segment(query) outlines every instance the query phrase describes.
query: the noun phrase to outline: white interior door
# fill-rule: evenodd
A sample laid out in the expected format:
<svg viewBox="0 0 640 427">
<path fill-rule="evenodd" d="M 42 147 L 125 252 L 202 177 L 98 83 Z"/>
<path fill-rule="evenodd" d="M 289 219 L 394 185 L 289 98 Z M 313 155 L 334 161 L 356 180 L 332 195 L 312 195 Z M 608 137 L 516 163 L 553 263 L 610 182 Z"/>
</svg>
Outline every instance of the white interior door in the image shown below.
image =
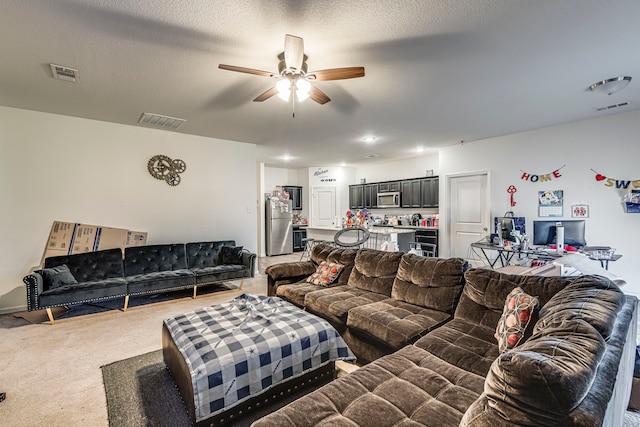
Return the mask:
<svg viewBox="0 0 640 427">
<path fill-rule="evenodd" d="M 311 210 L 312 214 L 311 226 L 325 226 L 330 227 L 334 226 L 334 222 L 336 214 L 336 187 L 314 187 L 312 190 Z"/>
<path fill-rule="evenodd" d="M 467 258 L 469 247 L 471 243 L 479 241 L 485 236 L 489 234 L 490 218 L 488 182 L 488 173 L 479 173 L 469 175 L 448 177 L 449 207 L 448 207 L 450 230 L 450 240 L 449 244 L 451 257 Z"/>
</svg>

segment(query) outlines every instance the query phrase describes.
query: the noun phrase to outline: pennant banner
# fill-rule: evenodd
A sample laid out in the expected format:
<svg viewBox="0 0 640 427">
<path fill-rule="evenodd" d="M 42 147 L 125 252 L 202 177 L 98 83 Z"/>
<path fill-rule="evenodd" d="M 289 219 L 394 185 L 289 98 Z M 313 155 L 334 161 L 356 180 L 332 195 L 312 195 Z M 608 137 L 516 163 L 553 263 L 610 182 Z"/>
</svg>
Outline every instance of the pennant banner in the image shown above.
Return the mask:
<svg viewBox="0 0 640 427">
<path fill-rule="evenodd" d="M 530 173 L 520 170 L 522 172 L 521 179 L 526 181 L 535 182 L 546 182 L 550 181 L 555 178 L 556 179 L 562 176 L 559 171 L 566 165 L 563 166 L 549 173 L 543 174 L 534 174 Z"/>
<path fill-rule="evenodd" d="M 605 186 L 614 188 L 619 189 L 640 189 L 640 180 L 620 180 L 613 178 L 607 177 L 591 169 L 595 174 L 595 180 L 599 182 L 603 182 Z"/>
</svg>

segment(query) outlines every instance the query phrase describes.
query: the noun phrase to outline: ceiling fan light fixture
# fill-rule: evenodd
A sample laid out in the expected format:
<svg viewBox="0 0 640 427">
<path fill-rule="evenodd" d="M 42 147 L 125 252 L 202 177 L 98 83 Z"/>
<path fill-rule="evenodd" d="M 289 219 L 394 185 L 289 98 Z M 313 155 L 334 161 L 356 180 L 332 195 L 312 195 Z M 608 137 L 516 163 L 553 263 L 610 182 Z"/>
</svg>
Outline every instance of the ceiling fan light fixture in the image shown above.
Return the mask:
<svg viewBox="0 0 640 427">
<path fill-rule="evenodd" d="M 629 84 L 632 78 L 631 76 L 620 76 L 616 77 L 594 83 L 588 88 L 593 92 L 597 92 L 605 94 L 610 95 L 623 89 Z"/>
<path fill-rule="evenodd" d="M 276 84 L 277 93 L 279 97 L 285 101 L 288 101 L 291 93 L 291 80 L 287 79 L 288 78 L 284 78 L 279 80 Z"/>
<path fill-rule="evenodd" d="M 311 84 L 307 81 L 303 79 L 297 79 L 295 83 L 296 89 L 296 94 L 299 102 L 301 102 L 309 98 L 311 88 Z"/>
</svg>

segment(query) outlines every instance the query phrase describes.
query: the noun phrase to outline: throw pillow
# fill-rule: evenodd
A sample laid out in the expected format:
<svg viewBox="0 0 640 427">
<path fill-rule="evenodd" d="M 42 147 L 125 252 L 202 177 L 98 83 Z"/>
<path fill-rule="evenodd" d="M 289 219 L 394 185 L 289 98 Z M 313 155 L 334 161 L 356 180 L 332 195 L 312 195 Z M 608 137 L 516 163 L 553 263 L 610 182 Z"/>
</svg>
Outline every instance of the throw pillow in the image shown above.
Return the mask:
<svg viewBox="0 0 640 427">
<path fill-rule="evenodd" d="M 221 263 L 226 265 L 235 264 L 242 264 L 242 256 L 243 246 L 234 246 L 236 247 L 228 246 L 222 246 L 221 251 Z"/>
<path fill-rule="evenodd" d="M 335 281 L 338 277 L 344 266 L 338 263 L 330 263 L 326 261 L 322 261 L 317 268 L 316 272 L 307 278 L 305 282 L 321 286 L 327 286 Z"/>
<path fill-rule="evenodd" d="M 47 268 L 40 270 L 35 270 L 42 275 L 44 281 L 45 289 L 52 289 L 60 287 L 66 285 L 75 284 L 79 283 L 77 281 L 70 271 L 67 265 L 65 264 L 59 266 L 51 268 Z"/>
<path fill-rule="evenodd" d="M 520 287 L 515 287 L 509 294 L 506 299 L 502 315 L 497 325 L 495 337 L 497 339 L 500 352 L 505 352 L 516 347 L 520 342 L 524 336 L 527 327 L 531 320 L 534 311 L 537 307 L 539 302 L 538 298 L 529 295 L 523 291 Z"/>
</svg>

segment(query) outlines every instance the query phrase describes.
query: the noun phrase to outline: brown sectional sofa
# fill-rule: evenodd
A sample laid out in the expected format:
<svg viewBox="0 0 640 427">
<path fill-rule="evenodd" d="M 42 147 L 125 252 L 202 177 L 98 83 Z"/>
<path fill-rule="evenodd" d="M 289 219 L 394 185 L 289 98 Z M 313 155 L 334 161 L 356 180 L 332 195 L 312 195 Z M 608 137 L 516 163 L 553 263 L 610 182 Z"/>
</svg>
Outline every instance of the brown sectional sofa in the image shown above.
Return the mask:
<svg viewBox="0 0 640 427">
<path fill-rule="evenodd" d="M 637 299 L 623 294 L 610 280 L 597 276 L 569 278 L 507 275 L 484 269 L 467 269 L 463 260 L 428 258 L 364 249 L 346 254 L 337 249 L 318 247 L 307 266 L 303 263 L 280 264 L 267 269 L 273 292 L 336 324 L 360 362 L 371 362 L 254 423 L 254 427 L 279 426 L 508 426 L 621 426 L 630 392 L 637 327 Z M 508 294 L 516 287 L 539 298 L 539 306 L 526 330 L 524 342 L 515 348 L 501 353 L 494 335 Z M 287 272 L 315 271 L 315 264 L 328 259 L 346 261 L 354 257 L 349 277 L 331 287 L 313 287 L 307 283 L 297 284 Z M 397 264 L 395 276 L 389 281 L 393 264 Z"/>
</svg>

